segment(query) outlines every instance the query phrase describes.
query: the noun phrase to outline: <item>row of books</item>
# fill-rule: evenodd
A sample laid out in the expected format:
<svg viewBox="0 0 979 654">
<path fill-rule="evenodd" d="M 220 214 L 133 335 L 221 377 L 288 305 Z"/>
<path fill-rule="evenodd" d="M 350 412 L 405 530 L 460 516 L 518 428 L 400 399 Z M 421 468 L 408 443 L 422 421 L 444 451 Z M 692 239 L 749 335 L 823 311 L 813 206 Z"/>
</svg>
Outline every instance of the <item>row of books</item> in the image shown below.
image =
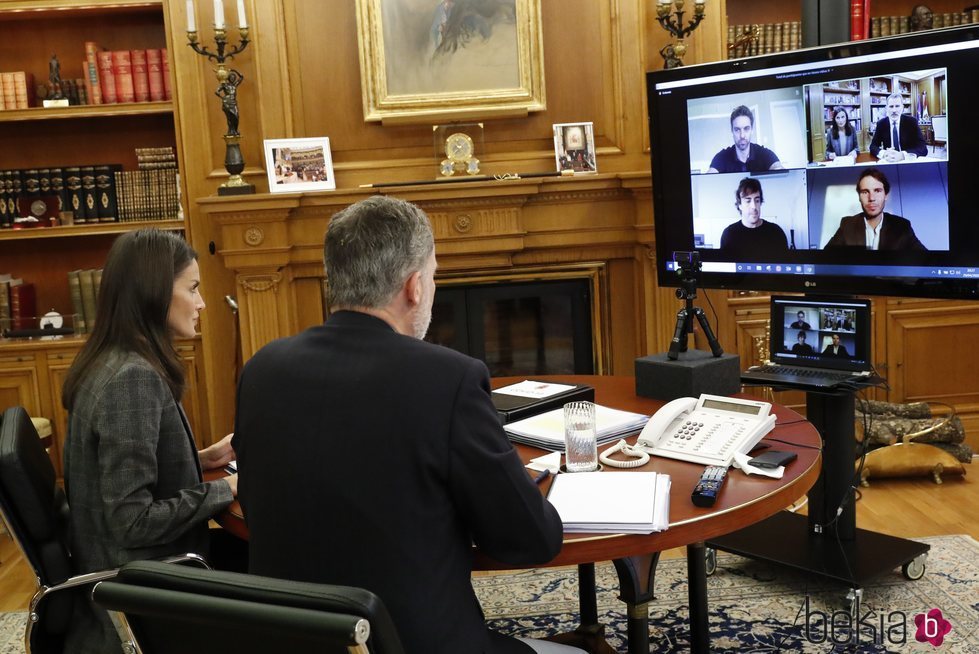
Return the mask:
<svg viewBox="0 0 979 654">
<path fill-rule="evenodd" d="M 108 104 L 170 100 L 172 96 L 167 49 L 102 50 L 98 44 L 90 41 L 85 43 L 86 58 L 82 66 L 87 75 L 88 95 L 91 104 Z"/>
<path fill-rule="evenodd" d="M 801 48 L 801 21 L 791 21 L 778 23 L 729 25 L 727 34 L 728 58 L 737 58 L 768 54 Z M 871 38 L 907 33 L 911 30 L 910 16 L 875 16 L 866 21 L 865 14 L 858 15 L 855 10 L 851 17 L 851 39 L 856 40 L 864 39 L 865 24 L 869 29 Z M 979 22 L 979 9 L 971 9 L 966 12 L 957 12 L 932 15 L 932 28 L 934 29 Z"/>
<path fill-rule="evenodd" d="M 62 224 L 179 219 L 182 215 L 179 203 L 179 179 L 173 147 L 158 148 L 136 148 L 138 170 L 123 170 L 120 164 L 108 164 L 0 171 L 0 228 L 52 226 Z"/>
<path fill-rule="evenodd" d="M 32 329 L 37 327 L 36 320 L 37 311 L 35 287 L 33 283 L 26 283 L 20 278 L 15 278 L 9 273 L 0 274 L 0 334 L 6 334 L 9 330 Z"/>
<path fill-rule="evenodd" d="M 74 329 L 76 334 L 84 334 L 91 333 L 95 323 L 97 302 L 102 273 L 102 269 L 83 269 L 68 272 L 69 295 L 71 299 L 74 316 Z"/>
<path fill-rule="evenodd" d="M 911 31 L 910 16 L 881 16 L 870 18 L 870 38 L 902 34 Z M 937 29 L 973 23 L 979 23 L 979 9 L 972 9 L 967 12 L 957 12 L 932 15 L 932 29 Z"/>
<path fill-rule="evenodd" d="M 26 109 L 35 105 L 34 81 L 33 75 L 24 71 L 16 71 L 12 72 L 0 72 L 0 110 Z"/>
<path fill-rule="evenodd" d="M 729 25 L 727 38 L 728 42 L 728 58 L 737 58 L 774 53 L 797 49 L 801 46 L 801 21 L 789 21 L 778 23 Z"/>
</svg>

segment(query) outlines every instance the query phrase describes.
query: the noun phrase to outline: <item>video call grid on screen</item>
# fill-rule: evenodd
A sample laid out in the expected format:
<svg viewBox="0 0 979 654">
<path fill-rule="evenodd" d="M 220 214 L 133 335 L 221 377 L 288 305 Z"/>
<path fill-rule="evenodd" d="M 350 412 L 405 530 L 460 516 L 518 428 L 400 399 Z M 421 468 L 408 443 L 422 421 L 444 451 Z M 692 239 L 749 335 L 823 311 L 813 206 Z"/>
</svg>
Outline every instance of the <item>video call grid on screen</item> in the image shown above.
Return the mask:
<svg viewBox="0 0 979 654">
<path fill-rule="evenodd" d="M 772 360 L 785 363 L 811 363 L 839 369 L 861 370 L 867 368 L 869 359 L 870 305 L 868 300 L 855 299 L 850 301 L 830 300 L 825 298 L 773 297 L 771 308 L 772 341 L 771 348 Z M 839 348 L 834 342 L 833 335 L 839 338 Z"/>
<path fill-rule="evenodd" d="M 964 115 L 976 102 L 975 83 L 963 71 L 975 72 L 978 42 L 968 42 L 860 57 L 672 81 L 656 85 L 658 117 L 686 118 L 689 130 L 658 130 L 658 151 L 676 153 L 669 163 L 656 169 L 667 177 L 661 183 L 665 189 L 689 184 L 690 194 L 670 194 L 670 216 L 689 214 L 688 234 L 673 233 L 671 240 L 676 250 L 684 242 L 701 250 L 708 271 L 711 261 L 772 261 L 847 264 L 898 262 L 898 256 L 883 247 L 877 252 L 826 249 L 845 216 L 859 216 L 863 210 L 856 188 L 860 173 L 875 167 L 890 185 L 884 205 L 884 214 L 907 218 L 923 250 L 908 255 L 907 248 L 898 255 L 901 265 L 911 261 L 927 268 L 930 253 L 943 252 L 944 261 L 964 244 L 976 244 L 974 208 L 956 218 L 955 182 L 967 189 L 966 166 L 961 164 L 955 179 L 956 152 L 966 153 L 979 139 Z M 902 114 L 922 123 L 934 113 L 939 116 L 945 141 L 932 144 L 914 160 L 897 163 L 867 162 L 879 120 L 888 125 L 886 114 L 887 95 L 895 91 L 902 93 Z M 726 253 L 720 249 L 723 230 L 741 221 L 737 190 L 745 177 L 755 180 L 763 198 L 760 218 L 777 226 L 785 236 L 784 253 L 779 239 L 766 241 L 764 251 Z M 774 154 L 778 165 L 752 172 L 716 172 L 724 148 L 732 148 L 738 135 L 732 128 L 732 110 L 744 106 L 752 116 L 750 142 L 769 151 L 756 160 L 768 164 Z M 857 156 L 827 157 L 826 138 L 834 108 L 845 108 L 856 142 Z M 667 230 L 684 230 L 683 220 L 674 220 Z M 955 107 L 963 114 L 956 124 Z"/>
</svg>

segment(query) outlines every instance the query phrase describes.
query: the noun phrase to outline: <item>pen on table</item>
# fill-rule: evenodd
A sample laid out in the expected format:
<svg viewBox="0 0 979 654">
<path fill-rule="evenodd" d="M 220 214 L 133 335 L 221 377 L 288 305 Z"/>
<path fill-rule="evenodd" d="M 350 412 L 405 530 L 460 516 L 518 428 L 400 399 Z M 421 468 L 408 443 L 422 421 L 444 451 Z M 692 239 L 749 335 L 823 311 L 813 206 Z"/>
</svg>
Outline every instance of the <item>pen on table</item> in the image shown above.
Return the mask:
<svg viewBox="0 0 979 654">
<path fill-rule="evenodd" d="M 550 474 L 550 472 L 547 468 L 534 477 L 535 484 L 541 484 Z"/>
</svg>

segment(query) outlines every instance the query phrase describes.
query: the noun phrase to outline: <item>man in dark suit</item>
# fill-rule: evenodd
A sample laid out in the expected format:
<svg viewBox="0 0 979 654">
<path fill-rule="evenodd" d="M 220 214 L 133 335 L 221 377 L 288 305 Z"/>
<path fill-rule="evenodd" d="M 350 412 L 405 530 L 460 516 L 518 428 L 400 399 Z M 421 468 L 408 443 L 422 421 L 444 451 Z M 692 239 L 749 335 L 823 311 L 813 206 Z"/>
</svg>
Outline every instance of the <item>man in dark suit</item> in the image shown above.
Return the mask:
<svg viewBox="0 0 979 654">
<path fill-rule="evenodd" d="M 473 544 L 489 557 L 516 567 L 546 563 L 559 552 L 562 541 L 562 520 L 534 483 L 502 429 L 490 395 L 488 370 L 483 362 L 422 340 L 429 326 L 435 288 L 434 240 L 428 218 L 417 206 L 392 198 L 374 197 L 348 207 L 331 219 L 324 243 L 330 314 L 325 323 L 263 347 L 244 367 L 239 384 L 234 442 L 239 472 L 239 496 L 250 532 L 250 572 L 279 578 L 364 587 L 378 594 L 391 614 L 407 652 L 550 652 L 554 644 L 508 638 L 487 629 L 470 580 Z M 560 651 L 580 651 L 558 645 Z"/>
<path fill-rule="evenodd" d="M 827 345 L 822 352 L 823 357 L 824 356 L 839 358 L 849 358 L 849 354 L 845 346 L 840 343 L 840 334 L 831 334 L 832 343 Z"/>
<path fill-rule="evenodd" d="M 837 231 L 826 244 L 825 248 L 848 247 L 860 247 L 870 250 L 927 250 L 916 236 L 909 220 L 883 211 L 890 189 L 890 184 L 883 172 L 876 168 L 867 168 L 859 176 L 856 188 L 863 211 L 859 214 L 842 218 Z"/>
<path fill-rule="evenodd" d="M 916 119 L 909 115 L 904 114 L 904 99 L 900 93 L 892 93 L 887 97 L 886 115 L 878 121 L 875 128 L 874 135 L 869 148 L 871 154 L 881 160 L 888 162 L 896 162 L 911 158 L 927 155 L 927 148 Z"/>
</svg>

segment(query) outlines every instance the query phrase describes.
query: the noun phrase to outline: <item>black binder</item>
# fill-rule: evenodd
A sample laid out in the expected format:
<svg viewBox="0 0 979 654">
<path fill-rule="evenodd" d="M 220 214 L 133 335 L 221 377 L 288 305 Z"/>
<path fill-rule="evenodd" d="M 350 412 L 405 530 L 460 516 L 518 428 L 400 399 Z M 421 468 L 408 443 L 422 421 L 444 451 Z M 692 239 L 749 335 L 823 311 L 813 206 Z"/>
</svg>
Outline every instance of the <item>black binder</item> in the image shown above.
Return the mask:
<svg viewBox="0 0 979 654">
<path fill-rule="evenodd" d="M 567 402 L 582 401 L 594 402 L 594 388 L 588 385 L 580 384 L 560 393 L 544 398 L 532 398 L 513 395 L 502 394 L 495 391 L 491 393 L 492 400 L 498 412 L 501 424 L 505 424 L 564 406 Z M 544 383 L 561 383 L 559 382 L 540 382 Z"/>
</svg>

